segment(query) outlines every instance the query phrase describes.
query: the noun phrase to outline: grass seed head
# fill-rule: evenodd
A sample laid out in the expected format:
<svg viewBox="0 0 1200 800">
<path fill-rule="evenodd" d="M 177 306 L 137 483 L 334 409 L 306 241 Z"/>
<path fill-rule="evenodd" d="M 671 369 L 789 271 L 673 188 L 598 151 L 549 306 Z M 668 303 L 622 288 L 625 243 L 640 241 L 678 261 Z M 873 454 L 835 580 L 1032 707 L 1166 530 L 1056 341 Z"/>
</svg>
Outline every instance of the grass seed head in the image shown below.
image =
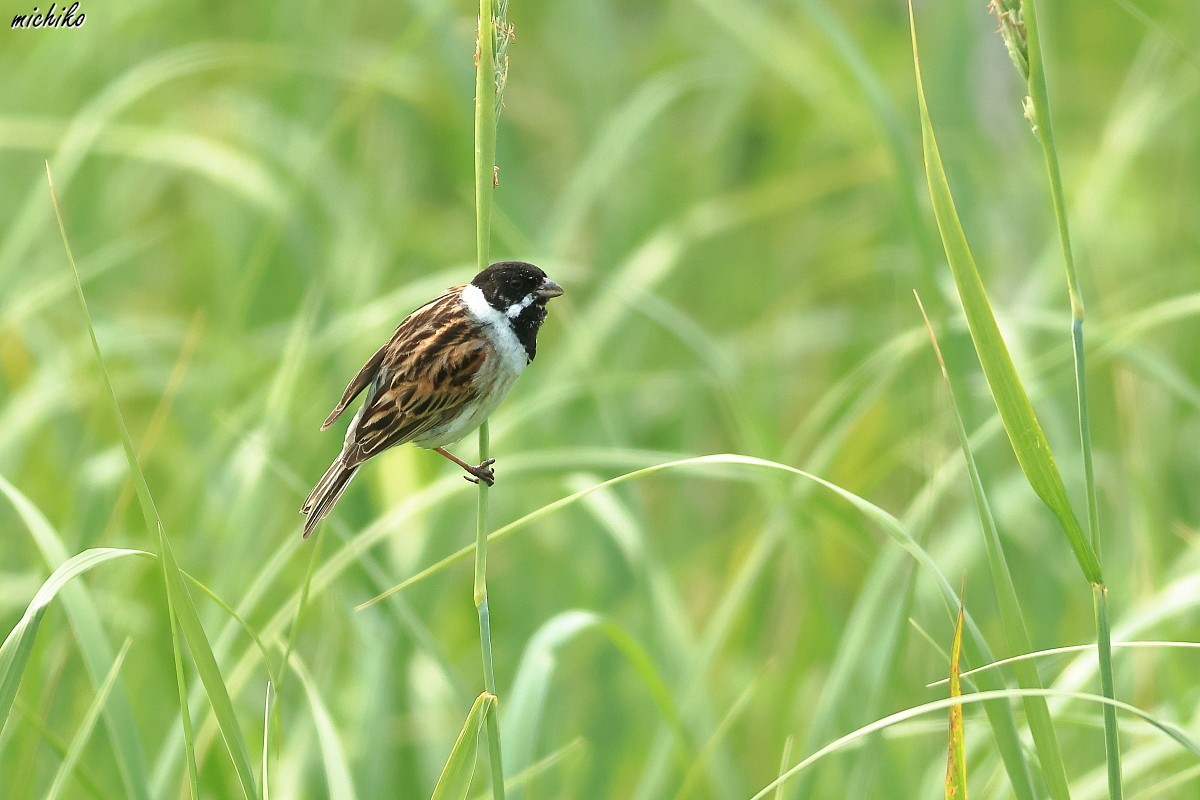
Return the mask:
<svg viewBox="0 0 1200 800">
<path fill-rule="evenodd" d="M 1028 49 L 1028 40 L 1023 11 L 1023 0 L 989 0 L 989 9 L 996 14 L 1000 24 L 999 30 L 1012 61 L 1027 86 L 1030 76 Z M 1038 132 L 1033 110 L 1031 97 L 1027 93 L 1022 102 L 1024 115 L 1036 136 Z"/>
<path fill-rule="evenodd" d="M 1028 81 L 1029 77 L 1028 44 L 1021 0 L 990 0 L 989 8 L 998 18 L 1000 25 L 999 30 L 1012 60 L 1024 80 Z"/>
</svg>

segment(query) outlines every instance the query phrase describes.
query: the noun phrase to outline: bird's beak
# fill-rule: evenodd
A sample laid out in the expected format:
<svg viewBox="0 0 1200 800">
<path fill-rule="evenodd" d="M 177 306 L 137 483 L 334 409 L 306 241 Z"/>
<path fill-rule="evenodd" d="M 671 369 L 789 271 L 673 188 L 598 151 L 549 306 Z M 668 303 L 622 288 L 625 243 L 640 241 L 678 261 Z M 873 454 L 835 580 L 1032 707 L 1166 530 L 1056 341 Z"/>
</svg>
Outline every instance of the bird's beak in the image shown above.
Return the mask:
<svg viewBox="0 0 1200 800">
<path fill-rule="evenodd" d="M 545 299 L 561 296 L 565 293 L 561 286 L 547 277 L 536 291 L 538 297 Z"/>
</svg>

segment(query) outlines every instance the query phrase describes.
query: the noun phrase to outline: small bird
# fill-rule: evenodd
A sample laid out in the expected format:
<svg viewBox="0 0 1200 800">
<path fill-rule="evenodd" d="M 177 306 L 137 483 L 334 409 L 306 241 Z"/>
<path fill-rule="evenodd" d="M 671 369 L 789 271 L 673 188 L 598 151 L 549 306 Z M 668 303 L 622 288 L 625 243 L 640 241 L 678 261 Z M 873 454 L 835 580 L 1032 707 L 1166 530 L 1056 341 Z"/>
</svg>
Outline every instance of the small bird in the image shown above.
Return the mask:
<svg viewBox="0 0 1200 800">
<path fill-rule="evenodd" d="M 455 286 L 410 314 L 399 325 L 388 342 L 375 352 L 353 379 L 320 429 L 328 429 L 365 388 L 367 397 L 349 425 L 342 450 L 304 502 L 300 512 L 306 516 L 303 535 L 306 539 L 339 499 L 353 476 L 365 461 L 392 446 L 410 442 L 439 453 L 465 470 L 467 481 L 494 483 L 493 458 L 472 466 L 444 449 L 480 426 L 500 404 L 536 353 L 536 336 L 547 315 L 546 302 L 565 291 L 536 266 L 518 260 L 493 263 L 464 285 Z"/>
</svg>

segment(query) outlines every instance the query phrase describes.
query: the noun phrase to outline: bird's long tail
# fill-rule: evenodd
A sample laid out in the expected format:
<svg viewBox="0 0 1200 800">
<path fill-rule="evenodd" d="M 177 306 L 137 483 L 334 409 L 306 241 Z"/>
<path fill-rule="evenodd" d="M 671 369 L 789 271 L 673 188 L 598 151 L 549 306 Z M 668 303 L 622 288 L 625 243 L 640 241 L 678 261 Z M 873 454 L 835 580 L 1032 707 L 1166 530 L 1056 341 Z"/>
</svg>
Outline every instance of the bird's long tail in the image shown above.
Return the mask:
<svg viewBox="0 0 1200 800">
<path fill-rule="evenodd" d="M 306 500 L 300 511 L 306 518 L 303 531 L 303 537 L 308 538 L 321 520 L 330 512 L 359 468 L 358 465 L 347 467 L 340 454 L 320 479 Z"/>
</svg>

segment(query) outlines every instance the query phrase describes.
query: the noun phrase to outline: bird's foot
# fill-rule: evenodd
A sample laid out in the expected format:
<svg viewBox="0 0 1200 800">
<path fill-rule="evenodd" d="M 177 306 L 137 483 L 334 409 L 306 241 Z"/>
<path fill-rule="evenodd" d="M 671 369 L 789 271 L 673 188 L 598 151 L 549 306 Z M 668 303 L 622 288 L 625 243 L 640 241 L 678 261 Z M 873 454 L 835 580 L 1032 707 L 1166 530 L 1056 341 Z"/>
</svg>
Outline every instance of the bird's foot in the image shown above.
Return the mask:
<svg viewBox="0 0 1200 800">
<path fill-rule="evenodd" d="M 490 458 L 479 464 L 474 466 L 465 466 L 464 469 L 470 474 L 463 476 L 465 480 L 477 484 L 481 480 L 489 486 L 493 486 L 495 479 L 494 471 L 490 466 L 496 462 L 495 458 Z"/>
</svg>

